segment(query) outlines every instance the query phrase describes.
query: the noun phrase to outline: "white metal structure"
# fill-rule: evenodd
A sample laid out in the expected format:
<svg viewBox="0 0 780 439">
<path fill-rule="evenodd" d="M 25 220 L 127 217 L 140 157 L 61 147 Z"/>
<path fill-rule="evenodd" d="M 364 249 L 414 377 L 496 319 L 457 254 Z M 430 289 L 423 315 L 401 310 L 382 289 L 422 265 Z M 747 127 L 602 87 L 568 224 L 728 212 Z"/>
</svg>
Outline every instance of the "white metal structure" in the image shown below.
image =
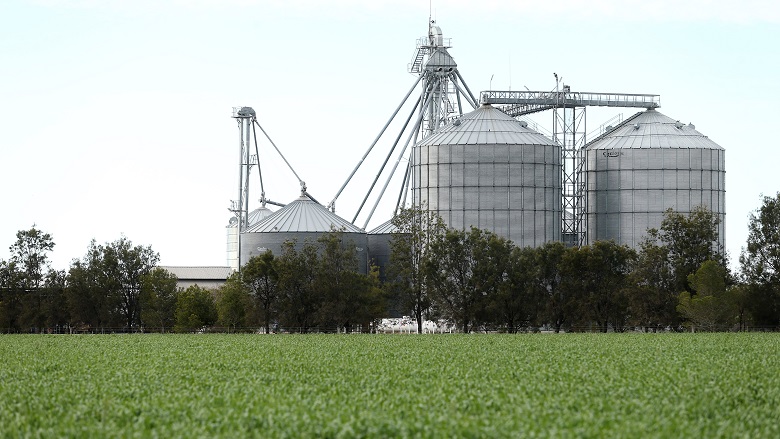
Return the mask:
<svg viewBox="0 0 780 439">
<path fill-rule="evenodd" d="M 554 91 L 482 91 L 479 101 L 484 104 L 504 104 L 503 110 L 510 116 L 516 117 L 548 110 L 553 110 L 553 140 L 561 146 L 563 212 L 561 226 L 563 241 L 569 245 L 579 246 L 586 243 L 585 229 L 584 183 L 582 179 L 583 149 L 587 141 L 586 134 L 586 107 L 592 106 L 626 108 L 657 108 L 661 105 L 659 95 L 645 94 L 575 92 L 565 84 L 560 88 L 560 78 L 555 73 L 556 87 Z"/>
<path fill-rule="evenodd" d="M 232 117 L 237 121 L 239 132 L 239 167 L 238 200 L 232 200 L 229 209 L 233 214 L 227 227 L 227 253 L 228 265 L 235 270 L 239 270 L 241 263 L 241 244 L 242 234 L 250 227 L 274 213 L 265 206 L 269 204 L 284 207 L 284 204 L 270 200 L 266 197 L 259 158 L 259 153 L 255 125 L 259 128 L 298 180 L 303 194 L 313 199 L 306 191 L 306 184 L 293 169 L 281 152 L 262 127 L 257 120 L 255 110 L 250 107 L 234 107 Z M 250 212 L 249 204 L 250 174 L 253 166 L 257 166 L 261 193 L 260 200 L 260 207 Z M 255 155 L 251 153 L 251 144 L 254 140 Z"/>
<path fill-rule="evenodd" d="M 441 29 L 431 20 L 428 27 L 428 35 L 418 40 L 414 56 L 408 68 L 409 72 L 417 76 L 417 80 L 410 89 L 328 206 L 334 213 L 337 200 L 367 157 L 372 151 L 417 87 L 421 84 L 421 91 L 402 128 L 363 199 L 352 220 L 354 224 L 374 190 L 377 183 L 405 134 L 406 139 L 386 180 L 362 228 L 366 228 L 400 163 L 407 159 L 407 166 L 395 210 L 406 201 L 403 198 L 408 190 L 410 169 L 407 150 L 409 146 L 430 135 L 456 117 L 463 114 L 463 100 L 474 110 L 478 103 L 460 74 L 456 63 L 449 53 L 450 39 L 444 38 Z M 413 118 L 415 122 L 410 126 Z"/>
</svg>

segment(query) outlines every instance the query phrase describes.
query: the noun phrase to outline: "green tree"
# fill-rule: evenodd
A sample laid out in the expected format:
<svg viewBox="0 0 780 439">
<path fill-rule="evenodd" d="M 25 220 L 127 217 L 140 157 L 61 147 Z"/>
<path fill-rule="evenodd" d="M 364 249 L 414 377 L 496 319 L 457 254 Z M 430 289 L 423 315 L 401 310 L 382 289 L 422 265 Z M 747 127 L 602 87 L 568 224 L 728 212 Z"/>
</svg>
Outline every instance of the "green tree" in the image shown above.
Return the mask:
<svg viewBox="0 0 780 439">
<path fill-rule="evenodd" d="M 143 277 L 151 272 L 159 259 L 159 255 L 148 246 L 133 246 L 132 242 L 124 237 L 113 242 L 99 245 L 93 240 L 84 258 L 80 261 L 74 261 L 69 272 L 68 289 L 68 303 L 74 317 L 86 324 L 103 327 L 107 323 L 113 326 L 122 326 L 129 331 L 141 325 L 141 285 Z"/>
<path fill-rule="evenodd" d="M 501 274 L 501 278 L 496 281 L 497 289 L 489 296 L 488 314 L 493 316 L 492 322 L 509 333 L 515 333 L 522 328 L 527 327 L 535 323 L 539 316 L 541 302 L 538 295 L 537 280 L 536 251 L 530 247 L 520 248 L 510 244 L 500 250 L 493 261 L 498 268 L 504 267 Z"/>
<path fill-rule="evenodd" d="M 67 278 L 66 272 L 62 270 L 50 270 L 47 274 L 45 281 L 45 296 L 43 300 L 43 310 L 45 317 L 45 326 L 55 332 L 60 333 L 66 330 L 69 322 L 69 316 L 65 291 Z"/>
<path fill-rule="evenodd" d="M 586 324 L 591 321 L 595 322 L 603 333 L 611 326 L 615 331 L 622 331 L 628 316 L 628 302 L 626 293 L 627 279 L 631 265 L 636 256 L 635 251 L 628 247 L 619 245 L 611 241 L 598 241 L 591 245 L 571 249 L 564 255 L 561 265 L 562 286 L 570 297 L 574 298 L 577 312 L 576 316 L 580 324 Z"/>
<path fill-rule="evenodd" d="M 321 236 L 318 240 L 319 247 L 321 248 L 318 266 L 317 283 L 323 297 L 323 303 L 319 313 L 321 322 L 327 325 L 336 327 L 337 331 L 343 329 L 348 332 L 355 323 L 354 319 L 357 312 L 364 304 L 366 289 L 366 284 L 358 272 L 358 261 L 354 243 L 350 241 L 345 242 L 343 232 L 335 230 Z"/>
<path fill-rule="evenodd" d="M 279 277 L 280 305 L 280 322 L 289 329 L 306 333 L 319 324 L 317 318 L 322 307 L 323 297 L 317 283 L 318 279 L 318 249 L 316 245 L 310 242 L 305 242 L 299 252 L 296 248 L 296 242 L 288 241 L 283 244 L 282 253 L 277 260 L 277 269 Z"/>
<path fill-rule="evenodd" d="M 174 329 L 177 332 L 189 332 L 199 330 L 205 327 L 215 324 L 218 318 L 217 310 L 212 292 L 197 285 L 192 285 L 186 289 L 178 292 L 177 295 L 175 316 L 176 322 Z"/>
<path fill-rule="evenodd" d="M 672 267 L 669 260 L 669 253 L 667 248 L 651 238 L 647 238 L 641 243 L 636 262 L 630 274 L 628 294 L 631 311 L 631 323 L 636 326 L 657 330 L 667 326 L 676 327 L 680 324 L 676 308 L 680 292 L 676 290 Z"/>
<path fill-rule="evenodd" d="M 262 254 L 251 258 L 241 269 L 240 274 L 242 282 L 246 285 L 254 299 L 259 315 L 260 319 L 264 326 L 266 334 L 271 332 L 271 323 L 277 318 L 279 307 L 279 289 L 278 287 L 279 275 L 276 267 L 277 263 L 272 251 L 268 250 Z"/>
<path fill-rule="evenodd" d="M 743 248 L 740 258 L 740 262 L 742 278 L 747 286 L 751 304 L 749 308 L 755 324 L 762 326 L 778 327 L 780 323 L 780 192 L 774 197 L 763 196 L 762 204 L 756 211 L 751 213 L 749 218 L 747 247 Z"/>
<path fill-rule="evenodd" d="M 660 229 L 649 229 L 647 234 L 649 242 L 655 242 L 662 246 L 668 260 L 672 287 L 673 291 L 693 291 L 688 282 L 688 276 L 696 271 L 705 261 L 712 260 L 726 267 L 727 263 L 725 251 L 719 242 L 718 227 L 720 220 L 715 214 L 704 206 L 697 206 L 687 216 L 669 209 L 665 212 Z"/>
<path fill-rule="evenodd" d="M 76 329 L 91 329 L 118 326 L 119 316 L 115 311 L 118 306 L 116 297 L 108 293 L 105 287 L 109 280 L 104 272 L 100 270 L 102 254 L 94 239 L 90 244 L 86 255 L 80 260 L 73 260 L 67 276 L 65 293 L 70 318 L 69 327 Z"/>
<path fill-rule="evenodd" d="M 141 291 L 139 299 L 141 303 L 141 321 L 143 326 L 149 328 L 159 328 L 162 333 L 172 329 L 175 323 L 175 318 L 177 283 L 177 277 L 163 268 L 157 267 L 141 277 Z"/>
<path fill-rule="evenodd" d="M 387 279 L 390 286 L 389 288 L 398 299 L 402 308 L 411 312 L 417 322 L 418 332 L 422 332 L 423 321 L 430 309 L 431 301 L 429 294 L 429 288 L 423 268 L 427 260 L 433 258 L 429 253 L 430 244 L 445 233 L 446 227 L 442 219 L 434 212 L 421 207 L 413 207 L 408 209 L 403 209 L 393 218 L 392 223 L 397 228 L 392 237 L 390 245 L 391 253 Z"/>
<path fill-rule="evenodd" d="M 445 317 L 456 323 L 465 334 L 481 323 L 479 319 L 481 314 L 484 318 L 490 297 L 494 296 L 499 290 L 506 277 L 506 264 L 510 251 L 509 242 L 500 238 L 491 232 L 472 227 L 469 232 L 452 229 L 447 230 L 442 236 L 432 242 L 430 248 L 430 256 L 425 263 L 425 272 L 430 280 L 429 284 L 438 309 L 442 311 Z"/>
<path fill-rule="evenodd" d="M 533 264 L 537 270 L 536 277 L 536 286 L 540 295 L 544 297 L 544 320 L 550 324 L 557 334 L 569 321 L 568 312 L 571 300 L 566 289 L 560 286 L 563 279 L 561 272 L 562 261 L 568 250 L 562 242 L 548 242 L 534 250 L 535 258 Z"/>
<path fill-rule="evenodd" d="M 17 231 L 16 240 L 9 248 L 11 255 L 9 262 L 0 261 L 0 324 L 12 331 L 27 330 L 42 331 L 53 321 L 61 321 L 60 315 L 50 317 L 49 312 L 54 311 L 52 304 L 61 300 L 62 292 L 59 273 L 52 270 L 47 257 L 55 245 L 50 234 L 42 232 L 33 225 L 32 229 Z"/>
<path fill-rule="evenodd" d="M 695 273 L 689 276 L 689 284 L 694 289 L 694 293 L 683 291 L 680 295 L 677 310 L 691 325 L 702 330 L 711 331 L 728 324 L 733 321 L 734 313 L 732 303 L 726 295 L 726 282 L 728 274 L 727 269 L 715 261 L 705 261 Z"/>
<path fill-rule="evenodd" d="M 3 332 L 18 332 L 21 328 L 19 320 L 22 312 L 22 303 L 23 293 L 22 282 L 19 270 L 14 262 L 0 260 L 0 330 Z"/>
<path fill-rule="evenodd" d="M 216 290 L 217 299 L 216 304 L 220 324 L 235 332 L 239 328 L 247 326 L 246 322 L 248 311 L 251 307 L 251 298 L 247 288 L 241 281 L 241 274 L 235 273 L 228 278 L 226 283 Z"/>
</svg>

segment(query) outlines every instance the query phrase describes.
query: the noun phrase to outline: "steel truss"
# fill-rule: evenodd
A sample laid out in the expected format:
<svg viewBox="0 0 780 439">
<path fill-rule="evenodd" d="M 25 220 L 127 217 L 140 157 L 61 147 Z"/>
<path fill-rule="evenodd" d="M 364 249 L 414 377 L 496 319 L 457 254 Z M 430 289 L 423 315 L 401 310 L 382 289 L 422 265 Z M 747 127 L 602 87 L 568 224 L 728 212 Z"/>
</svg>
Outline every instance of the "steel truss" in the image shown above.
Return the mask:
<svg viewBox="0 0 780 439">
<path fill-rule="evenodd" d="M 407 151 L 409 146 L 430 135 L 464 112 L 463 101 L 473 109 L 477 107 L 477 101 L 460 74 L 456 64 L 447 49 L 451 48 L 449 39 L 443 38 L 440 28 L 430 21 L 428 36 L 418 39 L 414 55 L 408 67 L 409 72 L 419 77 L 403 99 L 327 207 L 335 213 L 335 203 L 360 167 L 387 130 L 416 88 L 421 84 L 421 92 L 364 197 L 351 222 L 356 221 L 403 137 L 407 133 L 406 139 L 384 184 L 376 197 L 375 202 L 366 219 L 362 228 L 366 228 L 385 192 L 401 161 L 408 160 L 395 211 L 405 204 L 405 196 L 409 188 L 412 159 L 407 158 Z M 417 115 L 415 122 L 410 129 L 410 121 Z"/>
<path fill-rule="evenodd" d="M 587 142 L 586 133 L 586 108 L 592 106 L 626 108 L 660 108 L 660 96 L 651 94 L 598 93 L 590 92 L 574 92 L 566 85 L 559 89 L 560 82 L 556 73 L 556 89 L 552 91 L 483 91 L 480 95 L 480 103 L 504 105 L 501 109 L 510 116 L 517 117 L 549 110 L 553 110 L 553 128 L 552 139 L 561 147 L 562 185 L 562 219 L 561 229 L 564 243 L 571 246 L 581 246 L 586 243 L 584 201 L 585 184 L 584 179 L 584 148 Z"/>
</svg>

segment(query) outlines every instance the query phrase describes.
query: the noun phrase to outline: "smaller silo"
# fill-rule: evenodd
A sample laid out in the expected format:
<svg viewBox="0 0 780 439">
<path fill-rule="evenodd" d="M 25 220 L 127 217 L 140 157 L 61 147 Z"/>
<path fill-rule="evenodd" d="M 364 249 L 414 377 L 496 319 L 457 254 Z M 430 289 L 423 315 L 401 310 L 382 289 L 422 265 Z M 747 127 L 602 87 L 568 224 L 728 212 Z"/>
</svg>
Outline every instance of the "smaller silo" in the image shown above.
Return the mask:
<svg viewBox="0 0 780 439">
<path fill-rule="evenodd" d="M 690 124 L 684 124 L 653 109 L 638 113 L 585 146 L 586 216 L 587 242 L 592 243 L 598 240 L 612 240 L 637 248 L 645 236 L 648 228 L 660 228 L 666 210 L 670 208 L 679 213 L 687 215 L 698 206 L 704 206 L 713 212 L 719 220 L 719 246 L 725 245 L 725 150 Z"/>
<path fill-rule="evenodd" d="M 232 217 L 226 227 L 227 235 L 227 258 L 228 266 L 234 270 L 238 270 L 239 266 L 239 244 L 238 221 L 238 217 Z M 251 227 L 272 214 L 274 212 L 264 206 L 262 206 L 249 213 L 247 228 Z"/>
<path fill-rule="evenodd" d="M 270 250 L 276 256 L 280 256 L 285 242 L 290 241 L 296 242 L 296 248 L 301 249 L 306 242 L 316 243 L 323 234 L 335 230 L 343 232 L 344 243 L 355 247 L 360 272 L 366 274 L 368 265 L 367 246 L 367 237 L 365 231 L 333 213 L 304 194 L 299 198 L 247 229 L 240 237 L 240 257 L 241 265 L 245 264 L 249 259 Z"/>
<path fill-rule="evenodd" d="M 392 224 L 392 220 L 388 220 L 369 232 L 367 236 L 369 262 L 379 268 L 380 279 L 383 283 L 386 279 L 386 271 L 389 266 L 391 251 L 391 243 L 393 236 L 397 231 L 397 227 Z"/>
</svg>

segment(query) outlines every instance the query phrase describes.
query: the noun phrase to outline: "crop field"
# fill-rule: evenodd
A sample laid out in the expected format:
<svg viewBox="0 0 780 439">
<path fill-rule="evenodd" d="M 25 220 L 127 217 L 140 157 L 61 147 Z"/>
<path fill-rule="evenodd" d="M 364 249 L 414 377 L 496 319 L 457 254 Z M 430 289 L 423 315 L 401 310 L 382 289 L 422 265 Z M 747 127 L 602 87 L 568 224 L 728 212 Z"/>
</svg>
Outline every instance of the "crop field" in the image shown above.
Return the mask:
<svg viewBox="0 0 780 439">
<path fill-rule="evenodd" d="M 727 437 L 780 438 L 780 334 L 529 334 L 521 335 L 93 335 L 68 336 L 0 335 L 0 437 L 557 437 Z"/>
</svg>

